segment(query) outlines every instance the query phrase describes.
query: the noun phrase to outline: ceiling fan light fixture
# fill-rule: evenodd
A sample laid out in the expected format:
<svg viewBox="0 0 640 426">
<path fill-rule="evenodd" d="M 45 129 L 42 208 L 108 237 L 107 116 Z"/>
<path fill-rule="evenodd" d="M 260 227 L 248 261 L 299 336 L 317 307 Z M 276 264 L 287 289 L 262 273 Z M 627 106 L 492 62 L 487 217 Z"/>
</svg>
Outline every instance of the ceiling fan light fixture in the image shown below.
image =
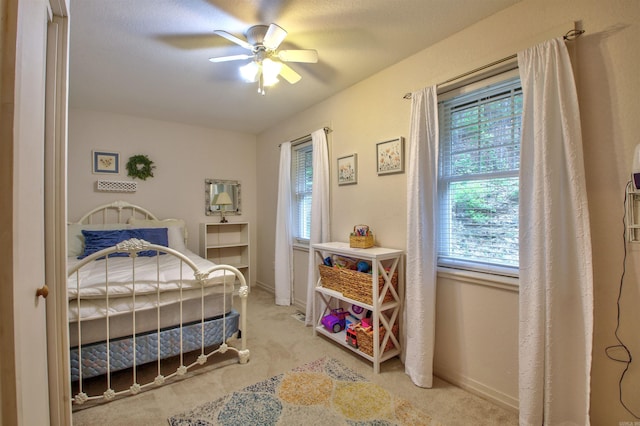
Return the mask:
<svg viewBox="0 0 640 426">
<path fill-rule="evenodd" d="M 243 79 L 248 82 L 254 82 L 258 81 L 258 78 L 261 71 L 261 67 L 256 61 L 252 61 L 247 64 L 239 68 L 240 73 Z"/>
<path fill-rule="evenodd" d="M 262 73 L 264 77 L 264 86 L 271 86 L 275 84 L 279 81 L 278 76 L 283 65 L 280 62 L 272 60 L 268 58 L 262 62 Z"/>
<path fill-rule="evenodd" d="M 310 49 L 277 50 L 287 35 L 287 31 L 273 23 L 269 25 L 256 25 L 249 28 L 245 34 L 246 41 L 222 30 L 215 30 L 214 33 L 250 51 L 250 54 L 241 54 L 209 58 L 211 62 L 222 62 L 246 59 L 252 59 L 251 62 L 239 68 L 241 76 L 247 82 L 258 83 L 258 92 L 264 96 L 266 87 L 276 84 L 281 77 L 290 84 L 295 84 L 303 77 L 288 65 L 289 62 L 314 63 L 318 62 L 318 51 Z"/>
</svg>

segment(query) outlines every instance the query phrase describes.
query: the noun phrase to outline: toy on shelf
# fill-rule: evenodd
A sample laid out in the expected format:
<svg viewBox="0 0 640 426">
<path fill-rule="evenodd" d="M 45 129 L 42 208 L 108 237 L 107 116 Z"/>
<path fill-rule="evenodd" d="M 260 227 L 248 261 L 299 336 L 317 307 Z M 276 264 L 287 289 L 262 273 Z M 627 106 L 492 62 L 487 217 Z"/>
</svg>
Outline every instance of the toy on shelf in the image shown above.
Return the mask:
<svg viewBox="0 0 640 426">
<path fill-rule="evenodd" d="M 354 304 L 352 304 L 349 309 L 351 315 L 355 317 L 359 320 L 360 320 L 368 314 L 368 311 L 366 310 L 362 307 L 358 305 Z"/>
<path fill-rule="evenodd" d="M 340 268 L 352 270 L 357 270 L 357 264 L 358 260 L 349 257 L 334 255 L 332 260 L 333 266 Z"/>
<path fill-rule="evenodd" d="M 357 332 L 356 328 L 359 324 L 352 324 L 354 323 L 350 324 L 346 331 L 346 342 L 351 346 L 357 349 L 358 348 L 357 337 Z"/>
<path fill-rule="evenodd" d="M 368 262 L 364 261 L 358 261 L 357 266 L 357 271 L 360 272 L 365 273 L 369 273 L 371 269 L 371 265 Z"/>
<path fill-rule="evenodd" d="M 361 323 L 360 322 L 360 320 L 349 313 L 348 314 L 345 319 L 345 329 L 348 329 L 353 323 L 353 325 Z"/>
<path fill-rule="evenodd" d="M 338 308 L 336 309 L 332 309 L 330 314 L 323 317 L 321 322 L 326 329 L 334 333 L 337 333 L 341 331 L 345 328 L 345 319 L 349 313 L 342 308 Z"/>
<path fill-rule="evenodd" d="M 363 328 L 367 329 L 372 327 L 372 323 L 371 318 L 365 317 L 367 318 L 362 318 L 361 323 L 361 324 Z"/>
</svg>

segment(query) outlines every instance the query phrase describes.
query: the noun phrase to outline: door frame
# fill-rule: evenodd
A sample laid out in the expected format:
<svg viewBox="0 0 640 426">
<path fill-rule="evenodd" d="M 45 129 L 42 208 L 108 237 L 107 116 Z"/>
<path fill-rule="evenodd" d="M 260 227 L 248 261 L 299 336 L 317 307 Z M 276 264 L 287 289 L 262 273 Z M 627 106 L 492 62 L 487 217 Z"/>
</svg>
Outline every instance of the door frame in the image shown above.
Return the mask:
<svg viewBox="0 0 640 426">
<path fill-rule="evenodd" d="M 50 425 L 68 425 L 72 424 L 69 352 L 66 279 L 67 275 L 66 255 L 67 251 L 66 231 L 67 215 L 67 147 L 68 125 L 68 68 L 69 36 L 68 3 L 48 0 L 51 7 L 47 38 L 47 54 L 45 116 L 45 179 L 44 185 L 45 223 L 45 278 L 50 290 L 50 295 L 47 299 L 46 319 L 47 323 L 47 352 Z"/>
</svg>

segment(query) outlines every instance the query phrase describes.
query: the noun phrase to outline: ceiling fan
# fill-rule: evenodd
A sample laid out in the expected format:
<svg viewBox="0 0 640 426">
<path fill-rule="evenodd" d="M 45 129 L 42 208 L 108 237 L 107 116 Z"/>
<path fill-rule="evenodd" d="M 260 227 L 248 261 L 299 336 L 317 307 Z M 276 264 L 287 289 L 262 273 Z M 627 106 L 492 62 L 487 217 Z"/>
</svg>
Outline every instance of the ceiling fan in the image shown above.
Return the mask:
<svg viewBox="0 0 640 426">
<path fill-rule="evenodd" d="M 296 83 L 303 77 L 284 62 L 313 63 L 318 62 L 318 52 L 312 49 L 277 50 L 287 34 L 286 30 L 273 23 L 269 25 L 256 25 L 249 28 L 246 33 L 246 41 L 223 30 L 215 30 L 214 33 L 250 51 L 251 53 L 209 58 L 213 63 L 230 61 L 252 59 L 252 61 L 240 68 L 241 75 L 249 82 L 258 82 L 258 92 L 264 96 L 266 87 L 274 84 L 278 81 L 278 74 L 291 84 Z"/>
</svg>

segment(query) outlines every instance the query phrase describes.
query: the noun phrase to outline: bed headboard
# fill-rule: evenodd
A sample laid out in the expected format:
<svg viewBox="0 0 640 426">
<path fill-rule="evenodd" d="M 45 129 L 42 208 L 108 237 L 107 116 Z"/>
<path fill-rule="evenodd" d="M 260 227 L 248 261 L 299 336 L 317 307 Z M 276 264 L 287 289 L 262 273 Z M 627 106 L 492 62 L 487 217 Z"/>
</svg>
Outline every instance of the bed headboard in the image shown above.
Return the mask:
<svg viewBox="0 0 640 426">
<path fill-rule="evenodd" d="M 115 202 L 99 206 L 86 213 L 75 223 L 80 224 L 90 224 L 127 223 L 130 218 L 141 219 L 159 220 L 153 213 L 142 207 L 123 201 L 115 201 Z"/>
<path fill-rule="evenodd" d="M 82 253 L 84 246 L 84 237 L 82 237 L 82 228 L 103 229 L 102 225 L 111 225 L 106 229 L 115 229 L 114 225 L 128 225 L 133 218 L 139 227 L 168 227 L 169 247 L 185 253 L 188 236 L 186 223 L 181 219 L 167 219 L 161 220 L 148 210 L 140 206 L 119 200 L 114 202 L 96 207 L 85 214 L 76 222 L 70 222 L 67 227 L 68 251 L 68 256 L 76 256 Z"/>
</svg>

